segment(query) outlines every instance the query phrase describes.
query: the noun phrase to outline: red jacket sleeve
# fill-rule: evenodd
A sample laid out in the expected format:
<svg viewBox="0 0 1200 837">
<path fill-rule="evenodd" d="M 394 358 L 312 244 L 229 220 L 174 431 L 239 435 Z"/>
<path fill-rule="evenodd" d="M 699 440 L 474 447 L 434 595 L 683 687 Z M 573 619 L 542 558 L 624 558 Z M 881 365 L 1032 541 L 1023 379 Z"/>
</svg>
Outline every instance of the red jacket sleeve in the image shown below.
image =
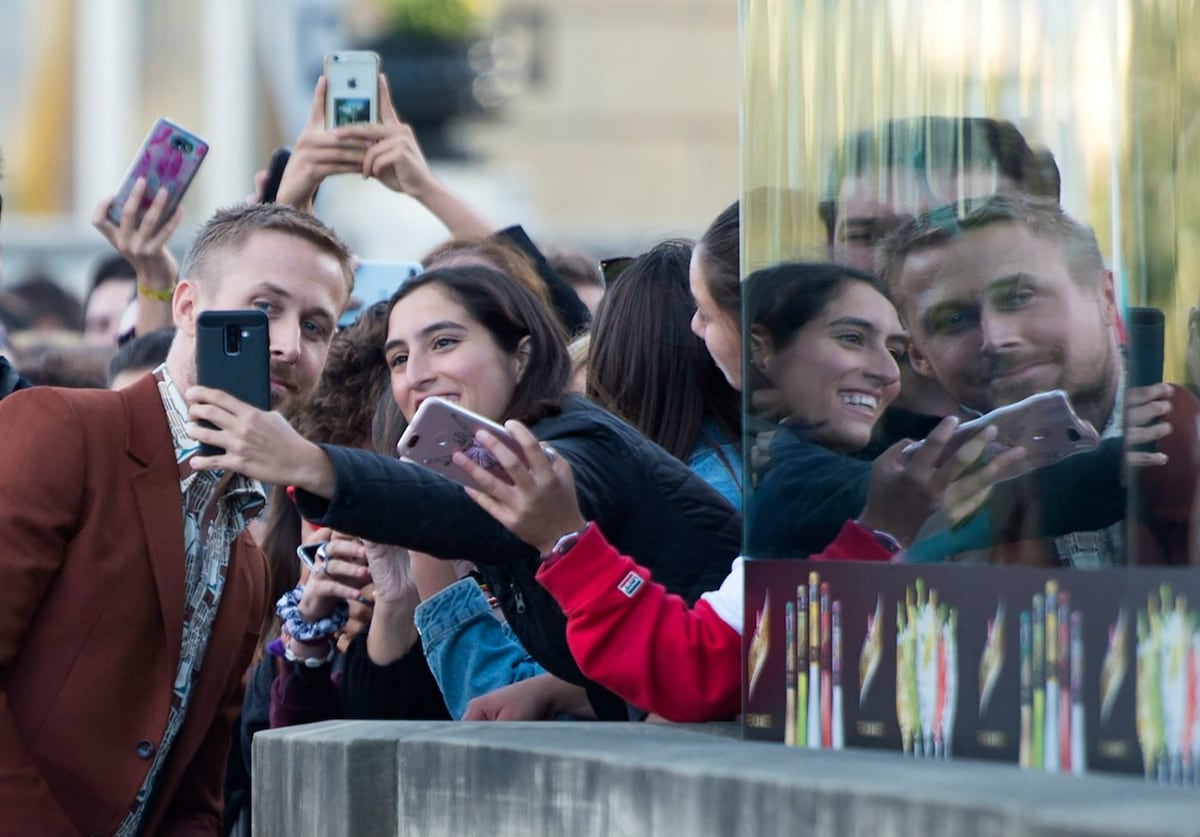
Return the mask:
<svg viewBox="0 0 1200 837">
<path fill-rule="evenodd" d="M 567 638 L 572 653 L 586 676 L 635 705 L 677 722 L 700 722 L 730 718 L 740 711 L 741 677 L 741 636 L 703 598 L 694 608 L 650 579 L 649 571 L 616 552 L 594 523 L 565 556 L 538 569 L 537 580 L 554 596 L 568 617 Z M 813 558 L 835 560 L 887 560 L 892 556 L 869 531 L 849 520 L 831 545 Z"/>
<path fill-rule="evenodd" d="M 889 561 L 894 553 L 885 547 L 871 530 L 866 529 L 853 520 L 846 520 L 836 539 L 832 542 L 820 553 L 809 556 L 815 560 Z"/>
<path fill-rule="evenodd" d="M 675 722 L 697 722 L 734 717 L 740 709 L 740 636 L 702 601 L 692 610 L 684 600 L 651 581 L 649 571 L 618 553 L 594 524 L 564 557 L 539 569 L 537 579 L 558 601 L 568 618 L 567 640 L 583 674 L 630 702 Z"/>
</svg>

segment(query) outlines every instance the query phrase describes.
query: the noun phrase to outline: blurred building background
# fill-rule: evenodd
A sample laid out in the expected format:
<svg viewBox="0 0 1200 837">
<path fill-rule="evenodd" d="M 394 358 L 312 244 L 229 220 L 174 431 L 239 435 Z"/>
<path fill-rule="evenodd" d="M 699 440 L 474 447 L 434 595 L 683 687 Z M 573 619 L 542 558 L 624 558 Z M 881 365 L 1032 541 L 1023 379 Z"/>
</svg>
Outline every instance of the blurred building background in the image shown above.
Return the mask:
<svg viewBox="0 0 1200 837">
<path fill-rule="evenodd" d="M 441 104 L 453 118 L 421 127 L 435 173 L 502 224 L 522 222 L 542 245 L 574 247 L 597 256 L 631 253 L 666 235 L 696 236 L 737 193 L 739 67 L 737 5 L 719 0 L 378 0 L 210 0 L 202 4 L 156 0 L 0 0 L 0 152 L 3 156 L 1 245 L 5 286 L 40 268 L 81 292 L 89 263 L 107 246 L 89 224 L 95 205 L 115 190 L 147 128 L 157 116 L 168 116 L 211 142 L 211 152 L 184 203 L 186 219 L 173 245 L 185 249 L 194 228 L 215 208 L 250 194 L 253 175 L 276 146 L 290 143 L 302 127 L 326 50 L 374 47 L 390 57 L 426 58 L 390 69 L 392 84 L 439 90 L 429 101 L 399 106 L 414 119 Z M 414 258 L 444 237 L 444 231 L 411 200 L 347 175 L 323 187 L 317 210 L 366 257 Z M 449 68 L 437 69 L 431 42 L 449 43 Z M 446 72 L 460 76 L 458 92 L 439 87 Z"/>
</svg>

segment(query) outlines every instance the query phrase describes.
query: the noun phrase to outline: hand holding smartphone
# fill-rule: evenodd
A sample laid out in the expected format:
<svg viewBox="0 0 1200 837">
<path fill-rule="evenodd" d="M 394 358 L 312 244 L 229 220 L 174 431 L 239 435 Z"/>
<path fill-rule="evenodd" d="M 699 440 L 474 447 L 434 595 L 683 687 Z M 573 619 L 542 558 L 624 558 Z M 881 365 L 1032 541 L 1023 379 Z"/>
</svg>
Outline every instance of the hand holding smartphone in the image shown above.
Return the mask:
<svg viewBox="0 0 1200 837">
<path fill-rule="evenodd" d="M 155 122 L 134 159 L 106 213 L 106 217 L 116 226 L 120 226 L 122 210 L 139 178 L 145 178 L 146 184 L 136 218 L 135 227 L 140 224 L 160 188 L 166 188 L 168 196 L 160 226 L 173 216 L 204 159 L 209 149 L 208 143 L 193 133 L 166 119 L 160 117 Z"/>
<path fill-rule="evenodd" d="M 1094 448 L 1099 442 L 1098 432 L 1075 413 L 1065 392 L 1060 389 L 1033 395 L 1018 402 L 998 408 L 984 415 L 961 424 L 946 444 L 939 459 L 939 464 L 949 460 L 966 441 L 988 426 L 995 425 L 997 432 L 995 440 L 989 444 L 983 456 L 985 462 L 1004 451 L 1019 446 L 1025 450 L 1017 474 L 1055 463 L 1072 454 Z M 905 457 L 911 457 L 924 442 L 918 440 L 904 449 Z"/>
<path fill-rule="evenodd" d="M 222 390 L 243 402 L 262 410 L 270 410 L 269 327 L 265 313 L 258 310 L 213 311 L 202 311 L 197 317 L 196 354 L 197 382 L 200 386 Z M 222 455 L 225 450 L 202 443 L 201 455 L 210 456 Z M 204 426 L 212 427 L 211 423 L 203 422 Z"/>
<path fill-rule="evenodd" d="M 437 397 L 430 397 L 421 403 L 397 445 L 397 451 L 400 457 L 440 474 L 461 485 L 478 489 L 479 485 L 452 461 L 454 451 L 460 451 L 498 478 L 511 484 L 511 479 L 488 450 L 476 442 L 475 433 L 480 429 L 485 429 L 513 451 L 524 462 L 525 458 L 520 445 L 504 427 L 453 403 Z"/>
<path fill-rule="evenodd" d="M 380 60 L 378 54 L 370 51 L 336 51 L 326 54 L 324 61 L 324 73 L 326 80 L 326 127 L 330 129 L 358 123 L 373 123 L 379 121 L 379 84 Z"/>
</svg>

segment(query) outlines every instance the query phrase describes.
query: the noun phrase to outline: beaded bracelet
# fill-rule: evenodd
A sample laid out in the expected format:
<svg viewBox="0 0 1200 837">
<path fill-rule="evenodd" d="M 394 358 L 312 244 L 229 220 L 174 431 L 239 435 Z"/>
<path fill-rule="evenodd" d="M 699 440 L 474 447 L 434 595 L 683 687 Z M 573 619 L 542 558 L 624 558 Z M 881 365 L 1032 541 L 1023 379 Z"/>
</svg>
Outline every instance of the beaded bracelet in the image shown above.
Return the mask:
<svg viewBox="0 0 1200 837">
<path fill-rule="evenodd" d="M 276 605 L 276 612 L 282 621 L 288 634 L 301 642 L 309 642 L 334 635 L 347 624 L 349 617 L 349 605 L 344 601 L 340 601 L 332 614 L 316 622 L 308 622 L 299 611 L 299 606 L 304 590 L 304 585 L 297 585 L 294 589 L 283 594 Z"/>
<path fill-rule="evenodd" d="M 173 301 L 174 288 L 160 289 L 155 289 L 139 286 L 138 291 L 139 296 L 149 299 L 164 302 L 169 302 Z"/>
</svg>

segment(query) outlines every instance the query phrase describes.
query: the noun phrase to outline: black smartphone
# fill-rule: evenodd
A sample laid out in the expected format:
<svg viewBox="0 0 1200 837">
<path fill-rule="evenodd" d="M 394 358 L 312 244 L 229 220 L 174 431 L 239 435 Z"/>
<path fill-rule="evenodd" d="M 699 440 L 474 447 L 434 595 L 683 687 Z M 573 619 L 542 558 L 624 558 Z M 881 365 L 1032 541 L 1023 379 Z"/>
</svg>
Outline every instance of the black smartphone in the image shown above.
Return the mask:
<svg viewBox="0 0 1200 837">
<path fill-rule="evenodd" d="M 1164 361 L 1164 311 L 1151 307 L 1129 307 L 1127 314 L 1128 354 L 1128 386 L 1133 387 L 1148 386 L 1162 381 Z"/>
<path fill-rule="evenodd" d="M 1127 385 L 1132 388 L 1152 385 L 1163 381 L 1165 319 L 1163 310 L 1152 307 L 1130 307 L 1127 312 Z M 1129 446 L 1132 450 L 1152 452 L 1158 448 L 1155 442 Z"/>
<path fill-rule="evenodd" d="M 283 175 L 292 153 L 289 147 L 279 147 L 274 150 L 267 165 L 267 174 L 263 187 L 260 203 L 275 203 Z"/>
<path fill-rule="evenodd" d="M 221 390 L 261 410 L 270 410 L 269 329 L 266 313 L 258 310 L 241 310 L 225 311 L 202 311 L 197 318 L 196 355 L 197 383 L 202 386 Z M 201 454 L 207 456 L 223 454 L 225 450 L 202 443 Z M 204 426 L 213 427 L 205 421 Z"/>
</svg>

